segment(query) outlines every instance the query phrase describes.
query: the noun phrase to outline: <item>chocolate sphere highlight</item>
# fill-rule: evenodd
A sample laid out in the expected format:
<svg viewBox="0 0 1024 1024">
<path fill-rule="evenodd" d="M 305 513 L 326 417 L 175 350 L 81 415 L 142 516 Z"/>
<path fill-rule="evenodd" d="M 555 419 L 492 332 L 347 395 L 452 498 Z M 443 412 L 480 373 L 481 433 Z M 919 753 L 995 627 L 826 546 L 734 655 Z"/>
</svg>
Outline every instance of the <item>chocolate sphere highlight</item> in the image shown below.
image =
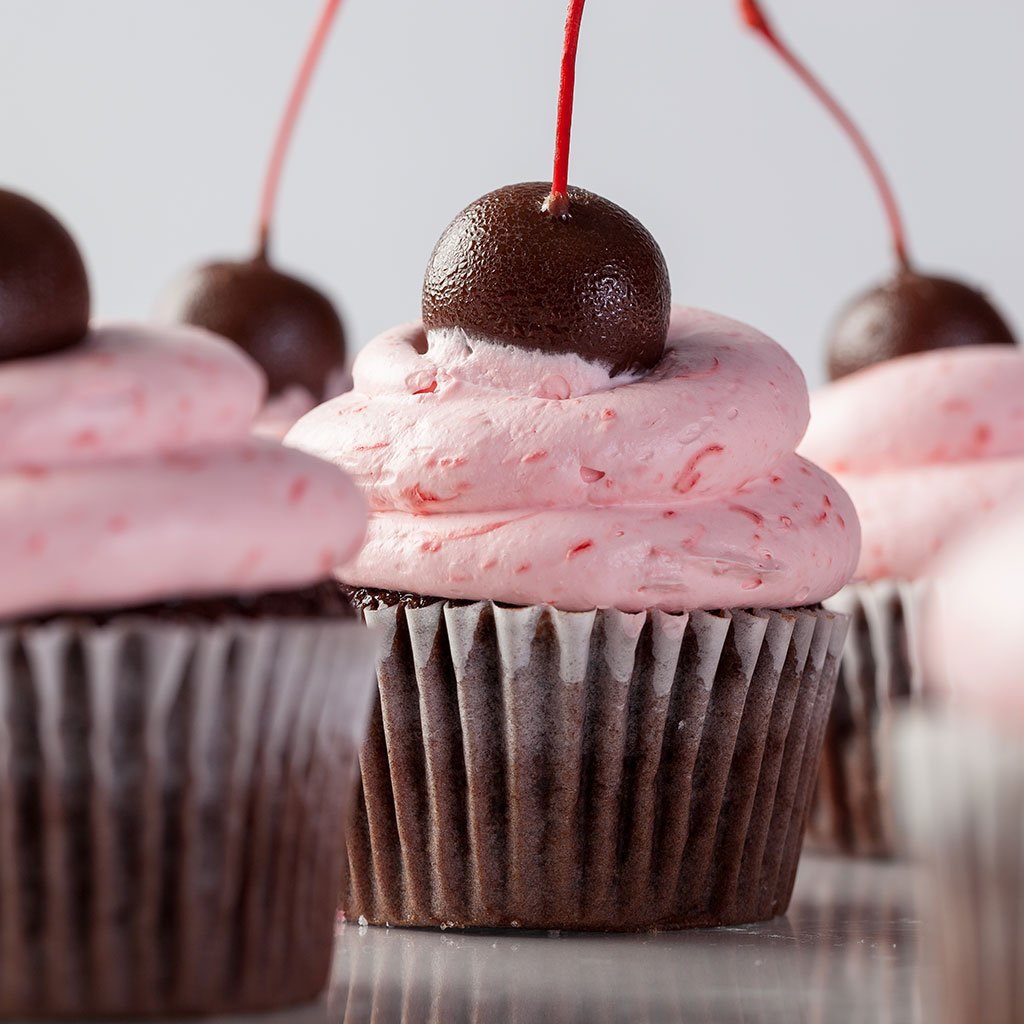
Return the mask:
<svg viewBox="0 0 1024 1024">
<path fill-rule="evenodd" d="M 1015 344 L 1014 334 L 1002 316 L 980 291 L 953 279 L 923 275 L 907 270 L 851 301 L 839 315 L 828 343 L 828 370 L 830 378 L 834 380 L 874 364 L 905 355 L 952 347 L 997 343 Z"/>
<path fill-rule="evenodd" d="M 90 295 L 87 274 L 82 257 L 72 237 L 59 221 L 40 205 L 17 193 L 0 189 L 0 361 L 47 354 L 74 345 L 82 339 L 87 331 L 90 313 Z"/>
<path fill-rule="evenodd" d="M 332 302 L 310 284 L 280 272 L 260 257 L 249 261 L 209 263 L 187 273 L 170 291 L 157 309 L 160 317 L 205 328 L 233 341 L 260 365 L 267 376 L 269 393 L 274 396 L 290 386 L 301 386 L 318 399 L 323 398 L 328 380 L 345 362 L 345 337 L 342 322 Z"/>
<path fill-rule="evenodd" d="M 423 288 L 423 318 L 426 329 L 456 328 L 499 343 L 550 353 L 573 353 L 606 367 L 613 373 L 654 367 L 664 352 L 671 302 L 669 277 L 663 254 L 648 230 L 626 211 L 606 199 L 579 188 L 569 188 L 567 212 L 559 217 L 543 208 L 551 186 L 536 181 L 503 187 L 476 200 L 454 219 L 435 246 L 426 271 Z"/>
</svg>

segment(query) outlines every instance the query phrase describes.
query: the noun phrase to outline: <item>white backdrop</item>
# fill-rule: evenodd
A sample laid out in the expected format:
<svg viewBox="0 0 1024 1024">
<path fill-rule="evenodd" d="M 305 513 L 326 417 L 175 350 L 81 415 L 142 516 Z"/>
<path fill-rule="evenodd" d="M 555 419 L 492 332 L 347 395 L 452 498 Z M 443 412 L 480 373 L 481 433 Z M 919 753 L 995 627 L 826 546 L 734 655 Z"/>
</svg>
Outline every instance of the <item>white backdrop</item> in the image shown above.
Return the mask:
<svg viewBox="0 0 1024 1024">
<path fill-rule="evenodd" d="M 666 250 L 677 300 L 708 306 L 755 323 L 790 347 L 814 381 L 820 379 L 822 334 L 838 304 L 889 267 L 881 214 L 846 142 L 763 46 L 737 24 L 731 0 L 589 0 L 582 30 L 571 179 L 626 206 L 650 228 Z M 247 251 L 266 149 L 319 0 L 0 0 L 0 182 L 43 198 L 71 224 L 87 252 L 100 314 L 144 315 L 169 277 L 186 262 Z M 286 177 L 276 238 L 278 262 L 316 280 L 340 299 L 356 347 L 385 325 L 416 316 L 424 261 L 443 226 L 469 200 L 502 183 L 548 177 L 564 0 L 347 0 L 297 135 Z M 768 0 L 781 29 L 855 112 L 881 151 L 909 216 L 911 247 L 925 267 L 958 272 L 985 285 L 1024 330 L 1022 63 L 1024 3 L 1012 0 Z"/>
</svg>

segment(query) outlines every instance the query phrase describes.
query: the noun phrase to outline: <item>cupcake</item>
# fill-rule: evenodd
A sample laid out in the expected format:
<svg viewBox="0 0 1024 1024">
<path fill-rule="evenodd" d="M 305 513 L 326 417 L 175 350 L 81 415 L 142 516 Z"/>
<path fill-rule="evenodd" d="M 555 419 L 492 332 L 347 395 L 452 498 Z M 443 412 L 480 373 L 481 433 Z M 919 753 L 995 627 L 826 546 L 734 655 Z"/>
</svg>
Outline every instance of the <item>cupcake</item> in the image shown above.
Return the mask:
<svg viewBox="0 0 1024 1024">
<path fill-rule="evenodd" d="M 942 707 L 909 715 L 896 726 L 900 779 L 911 836 L 925 860 L 928 919 L 925 934 L 935 961 L 935 991 L 928 993 L 936 1020 L 959 1023 L 1014 1024 L 1024 1018 L 1024 918 L 1024 697 L 1024 647 L 1015 598 L 1015 582 L 1024 571 L 1024 501 L 1020 501 L 997 521 L 983 526 L 958 543 L 936 571 L 932 592 L 922 617 L 926 669 L 942 699 Z"/>
<path fill-rule="evenodd" d="M 373 510 L 365 548 L 340 574 L 364 615 L 385 637 L 378 668 L 379 699 L 360 759 L 361 787 L 348 839 L 349 881 L 342 905 L 349 920 L 406 925 L 645 930 L 755 921 L 783 913 L 790 896 L 846 621 L 818 604 L 844 585 L 855 565 L 860 531 L 850 501 L 831 477 L 793 453 L 808 422 L 803 375 L 783 349 L 753 329 L 709 312 L 672 308 L 668 272 L 658 243 L 636 219 L 612 202 L 567 183 L 569 101 L 582 2 L 569 7 L 553 182 L 504 186 L 471 204 L 445 229 L 430 258 L 422 290 L 423 321 L 384 332 L 356 361 L 354 391 L 312 411 L 293 428 L 286 441 L 347 468 Z"/>
<path fill-rule="evenodd" d="M 529 184 L 500 189 L 467 208 L 444 234 L 427 271 L 425 323 L 399 327 L 373 340 L 356 361 L 354 391 L 319 408 L 297 423 L 287 441 L 347 468 L 374 509 L 364 550 L 340 572 L 366 617 L 388 637 L 378 669 L 380 700 L 361 759 L 362 789 L 349 840 L 350 884 L 343 905 L 348 918 L 390 924 L 635 930 L 746 922 L 781 914 L 788 903 L 846 622 L 817 605 L 850 578 L 860 536 L 852 505 L 831 477 L 793 453 L 807 421 L 806 390 L 798 368 L 781 348 L 751 328 L 711 313 L 677 308 L 645 365 L 629 333 L 647 308 L 603 329 L 586 296 L 577 303 L 578 326 L 549 321 L 534 347 L 505 329 L 519 312 L 503 299 L 504 321 L 484 308 L 491 288 L 532 307 L 561 286 L 557 309 L 564 310 L 585 272 L 558 259 L 559 274 L 542 265 L 547 246 L 572 245 L 577 224 L 600 236 L 603 260 L 619 247 L 613 231 L 647 232 L 617 207 L 581 189 L 568 193 L 578 220 L 553 221 L 541 210 L 547 185 Z M 432 281 L 455 275 L 505 217 L 540 227 L 517 251 L 521 267 L 482 262 L 466 287 L 465 328 L 448 326 L 430 297 Z M 647 301 L 639 269 L 623 256 L 613 292 Z"/>
<path fill-rule="evenodd" d="M 1024 356 L 1013 346 L 996 345 L 962 347 L 904 356 L 855 373 L 822 389 L 812 400 L 812 424 L 801 450 L 834 471 L 853 499 L 861 519 L 863 542 L 856 582 L 838 594 L 832 606 L 851 615 L 853 623 L 828 736 L 812 828 L 815 839 L 829 847 L 879 855 L 903 849 L 903 827 L 890 799 L 892 787 L 888 740 L 894 710 L 928 701 L 929 685 L 920 626 L 921 607 L 942 552 L 968 527 L 980 527 L 1024 493 Z"/>
<path fill-rule="evenodd" d="M 351 557 L 364 535 L 365 503 L 344 475 L 316 458 L 249 436 L 265 391 L 261 372 L 240 350 L 202 330 L 124 324 L 89 325 L 89 291 L 81 256 L 65 229 L 38 205 L 10 192 L 0 192 L 0 684 L 0 1016 L 73 1016 L 169 1014 L 267 1009 L 315 997 L 325 983 L 330 958 L 337 891 L 344 867 L 343 825 L 372 689 L 372 639 L 340 599 L 330 569 Z"/>
<path fill-rule="evenodd" d="M 301 416 L 324 400 L 348 390 L 352 384 L 346 365 L 346 336 L 342 320 L 332 299 L 309 281 L 278 269 L 271 260 L 271 230 L 284 161 L 311 81 L 340 6 L 339 0 L 326 0 L 304 54 L 275 137 L 262 189 L 255 252 L 249 259 L 217 259 L 191 268 L 179 276 L 157 303 L 156 316 L 163 322 L 188 324 L 208 329 L 235 343 L 261 366 L 268 382 L 266 401 L 253 422 L 253 431 L 259 436 L 280 440 Z"/>
<path fill-rule="evenodd" d="M 816 849 L 883 857 L 902 849 L 901 824 L 890 799 L 892 784 L 886 743 L 893 708 L 920 700 L 924 683 L 918 624 L 921 597 L 936 557 L 965 524 L 978 521 L 1003 505 L 1024 483 L 1024 403 L 1018 400 L 1024 365 L 1008 322 L 981 291 L 956 279 L 921 272 L 911 259 L 904 223 L 894 192 L 867 140 L 847 114 L 780 37 L 756 0 L 739 0 L 744 19 L 819 97 L 864 161 L 890 226 L 895 267 L 893 275 L 854 298 L 840 313 L 827 341 L 829 384 L 812 398 L 812 421 L 800 452 L 833 473 L 852 496 L 863 525 L 863 548 L 855 583 L 829 605 L 851 615 L 852 622 L 828 732 L 807 842 Z"/>
</svg>

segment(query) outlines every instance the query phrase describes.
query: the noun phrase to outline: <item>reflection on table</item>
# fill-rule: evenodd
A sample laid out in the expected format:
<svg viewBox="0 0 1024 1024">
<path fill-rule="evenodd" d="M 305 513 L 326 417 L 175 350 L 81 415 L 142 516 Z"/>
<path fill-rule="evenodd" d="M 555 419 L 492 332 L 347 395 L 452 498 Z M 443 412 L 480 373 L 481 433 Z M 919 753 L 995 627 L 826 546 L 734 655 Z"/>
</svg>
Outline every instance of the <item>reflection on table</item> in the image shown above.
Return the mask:
<svg viewBox="0 0 1024 1024">
<path fill-rule="evenodd" d="M 466 933 L 342 926 L 327 1009 L 334 1024 L 651 1024 L 665 1022 L 724 1024 L 912 1024 L 921 1020 L 915 990 L 918 960 L 911 869 L 903 865 L 807 859 L 802 867 L 794 903 L 787 918 L 742 928 L 635 936 L 489 932 Z"/>
</svg>

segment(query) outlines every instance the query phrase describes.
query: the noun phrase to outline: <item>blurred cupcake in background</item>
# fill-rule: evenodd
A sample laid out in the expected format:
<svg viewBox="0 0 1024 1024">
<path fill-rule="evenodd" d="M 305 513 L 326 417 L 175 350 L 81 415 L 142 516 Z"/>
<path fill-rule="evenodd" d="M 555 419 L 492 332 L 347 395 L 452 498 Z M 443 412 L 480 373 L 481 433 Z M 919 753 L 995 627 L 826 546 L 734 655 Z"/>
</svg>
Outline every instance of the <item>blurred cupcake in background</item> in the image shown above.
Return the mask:
<svg viewBox="0 0 1024 1024">
<path fill-rule="evenodd" d="M 624 209 L 567 181 L 569 102 L 582 1 L 569 4 L 553 181 L 507 185 L 474 201 L 446 228 L 429 261 L 423 287 L 423 321 L 384 332 L 356 360 L 354 390 L 303 417 L 286 441 L 346 467 L 366 495 L 373 513 L 364 552 L 340 573 L 369 622 L 381 623 L 386 639 L 378 671 L 380 700 L 361 760 L 362 788 L 349 842 L 350 883 L 342 904 L 347 917 L 381 924 L 635 930 L 743 923 L 781 915 L 789 903 L 846 621 L 819 606 L 849 579 L 858 558 L 859 530 L 852 504 L 831 476 L 794 454 L 809 418 L 806 383 L 783 348 L 752 328 L 713 313 L 672 307 L 668 270 L 655 238 Z"/>
<path fill-rule="evenodd" d="M 845 111 L 780 37 L 758 0 L 738 0 L 743 20 L 774 50 L 829 111 L 865 163 L 890 225 L 895 273 L 850 301 L 837 317 L 828 341 L 828 371 L 832 382 L 812 396 L 812 421 L 800 452 L 834 474 L 851 495 L 863 525 L 863 546 L 856 581 L 828 605 L 851 615 L 852 622 L 827 737 L 807 843 L 819 849 L 873 856 L 886 856 L 901 849 L 901 823 L 893 812 L 887 740 L 894 708 L 919 701 L 925 681 L 919 632 L 920 598 L 937 558 L 962 529 L 997 511 L 1024 487 L 1024 357 L 1014 346 L 1014 332 L 983 292 L 958 280 L 920 272 L 911 259 L 901 212 L 891 187 L 869 143 Z"/>
<path fill-rule="evenodd" d="M 172 1015 L 266 1009 L 314 998 L 326 982 L 344 853 L 343 825 L 372 692 L 373 639 L 341 599 L 330 571 L 353 556 L 365 533 L 366 505 L 350 481 L 332 465 L 249 434 L 266 389 L 260 369 L 236 347 L 197 328 L 89 323 L 89 288 L 81 256 L 67 231 L 42 207 L 15 193 L 0 190 L 0 756 L 0 1016 Z"/>
<path fill-rule="evenodd" d="M 1016 347 L 994 345 L 942 350 L 894 359 L 843 378 L 812 396 L 812 421 L 801 452 L 832 470 L 854 501 L 862 523 L 863 541 L 856 582 L 835 598 L 831 605 L 850 614 L 853 622 L 825 752 L 814 826 L 822 842 L 878 855 L 902 847 L 901 824 L 892 811 L 888 735 L 894 710 L 927 700 L 929 683 L 920 620 L 922 603 L 942 554 L 966 528 L 979 527 L 1024 496 L 1024 355 Z"/>
<path fill-rule="evenodd" d="M 343 322 L 332 300 L 312 283 L 277 269 L 271 260 L 271 229 L 286 154 L 312 78 L 342 0 L 325 0 L 300 66 L 274 141 L 261 195 L 255 255 L 245 260 L 216 260 L 188 269 L 174 281 L 157 303 L 156 316 L 162 322 L 189 324 L 208 329 L 235 343 L 259 364 L 267 379 L 268 394 L 252 428 L 257 435 L 280 440 L 300 417 L 321 402 L 349 390 L 351 383 L 346 361 L 346 340 Z"/>
<path fill-rule="evenodd" d="M 926 864 L 927 939 L 937 963 L 930 1008 L 938 1020 L 958 1024 L 970 1021 L 1004 1024 L 1024 1020 L 1024 641 L 1015 586 L 1024 573 L 1024 499 L 997 519 L 984 524 L 955 546 L 939 567 L 921 624 L 927 676 L 938 687 L 942 705 L 909 716 L 897 728 L 901 796 L 914 845 Z"/>
</svg>

